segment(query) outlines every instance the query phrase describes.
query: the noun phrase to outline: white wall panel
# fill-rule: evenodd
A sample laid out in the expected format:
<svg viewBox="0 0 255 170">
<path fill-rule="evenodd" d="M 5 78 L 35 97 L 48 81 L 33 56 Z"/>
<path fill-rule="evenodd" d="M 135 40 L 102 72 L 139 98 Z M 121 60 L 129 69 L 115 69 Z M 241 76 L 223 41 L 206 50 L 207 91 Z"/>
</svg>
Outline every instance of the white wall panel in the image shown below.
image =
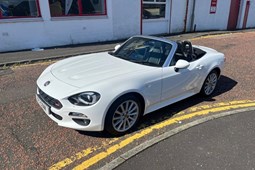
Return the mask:
<svg viewBox="0 0 255 170">
<path fill-rule="evenodd" d="M 230 0 L 218 0 L 217 3 L 217 10 L 215 14 L 210 14 L 210 10 L 211 0 L 196 0 L 195 12 L 194 27 L 196 24 L 196 31 L 215 30 L 226 30 L 227 28 L 228 21 L 230 8 Z"/>
<path fill-rule="evenodd" d="M 131 36 L 140 34 L 140 29 L 141 9 L 141 5 L 140 1 L 136 0 L 112 0 L 113 5 L 112 3 L 113 27 L 113 37 L 114 39 L 118 39 L 127 38 Z"/>
<path fill-rule="evenodd" d="M 143 28 L 142 33 L 144 35 L 153 35 L 169 33 L 170 29 L 169 30 L 170 24 L 170 1 L 172 0 L 166 0 L 166 5 L 165 18 L 153 19 L 143 19 L 142 25 L 143 23 L 142 30 Z"/>
<path fill-rule="evenodd" d="M 169 20 L 167 19 L 147 19 L 143 21 L 143 35 L 154 35 L 159 34 L 168 33 L 169 29 L 168 31 L 169 25 Z"/>
<path fill-rule="evenodd" d="M 255 26 L 255 0 L 250 0 L 250 6 L 248 16 L 246 27 L 247 28 L 254 28 Z"/>
<path fill-rule="evenodd" d="M 172 8 L 171 15 L 170 32 L 171 33 L 176 33 L 183 32 L 184 30 L 185 21 L 186 9 L 186 0 L 172 0 L 172 5 L 171 10 Z M 191 6 L 191 3 L 190 4 Z"/>
</svg>

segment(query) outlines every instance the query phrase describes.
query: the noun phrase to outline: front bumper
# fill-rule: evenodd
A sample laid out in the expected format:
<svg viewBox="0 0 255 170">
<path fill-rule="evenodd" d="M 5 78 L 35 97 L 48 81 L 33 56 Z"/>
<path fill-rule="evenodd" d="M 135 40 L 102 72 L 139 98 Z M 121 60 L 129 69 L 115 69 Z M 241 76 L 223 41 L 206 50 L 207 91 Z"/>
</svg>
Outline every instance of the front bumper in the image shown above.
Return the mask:
<svg viewBox="0 0 255 170">
<path fill-rule="evenodd" d="M 103 124 L 104 114 L 104 109 L 101 109 L 100 104 L 99 102 L 92 106 L 87 106 L 85 107 L 72 105 L 67 99 L 63 99 L 57 100 L 62 104 L 62 108 L 60 109 L 55 108 L 47 101 L 41 96 L 38 88 L 36 99 L 37 97 L 37 101 L 47 115 L 49 117 L 54 121 L 60 126 L 74 129 L 84 131 L 101 131 L 104 129 Z"/>
<path fill-rule="evenodd" d="M 102 131 L 104 128 L 104 118 L 106 109 L 105 105 L 107 105 L 107 101 L 102 101 L 101 99 L 95 104 L 91 106 L 76 106 L 70 103 L 67 98 L 77 92 L 78 88 L 65 83 L 61 81 L 56 78 L 51 74 L 50 70 L 53 65 L 51 65 L 41 74 L 37 81 L 37 87 L 38 85 L 37 94 L 37 102 L 42 106 L 47 107 L 42 109 L 46 112 L 47 116 L 49 117 L 59 125 L 65 127 L 83 131 Z M 53 99 L 55 102 L 57 101 L 61 103 L 61 107 L 53 107 L 53 101 L 48 101 Z M 70 115 L 70 113 L 79 113 L 84 115 L 83 117 Z M 82 125 L 78 124 L 83 120 L 89 120 L 89 123 Z M 39 89 L 44 93 L 39 94 Z M 49 82 L 46 86 L 46 82 Z M 44 96 L 39 95 L 45 95 Z"/>
</svg>

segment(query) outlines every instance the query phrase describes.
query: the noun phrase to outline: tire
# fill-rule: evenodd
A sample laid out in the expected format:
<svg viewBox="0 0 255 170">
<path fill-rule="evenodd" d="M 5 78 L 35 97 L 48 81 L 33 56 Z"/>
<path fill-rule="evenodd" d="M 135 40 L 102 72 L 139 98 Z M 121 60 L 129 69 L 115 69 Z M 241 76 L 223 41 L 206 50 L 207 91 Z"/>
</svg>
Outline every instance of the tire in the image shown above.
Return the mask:
<svg viewBox="0 0 255 170">
<path fill-rule="evenodd" d="M 210 96 L 215 90 L 218 82 L 218 78 L 219 76 L 217 72 L 217 71 L 214 70 L 210 72 L 206 78 L 200 92 L 201 95 L 206 96 Z"/>
<path fill-rule="evenodd" d="M 137 98 L 133 95 L 126 95 L 118 99 L 112 104 L 107 113 L 105 121 L 105 130 L 111 134 L 115 136 L 123 135 L 136 126 L 137 123 L 141 115 L 142 110 L 142 106 L 141 103 L 138 98 Z"/>
</svg>

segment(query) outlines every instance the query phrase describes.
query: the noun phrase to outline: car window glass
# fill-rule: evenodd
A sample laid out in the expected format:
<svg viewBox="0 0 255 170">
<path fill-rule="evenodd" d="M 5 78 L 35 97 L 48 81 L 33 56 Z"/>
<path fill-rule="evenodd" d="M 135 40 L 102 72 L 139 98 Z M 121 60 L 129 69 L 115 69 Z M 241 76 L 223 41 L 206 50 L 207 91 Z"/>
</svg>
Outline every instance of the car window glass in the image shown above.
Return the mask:
<svg viewBox="0 0 255 170">
<path fill-rule="evenodd" d="M 155 66 L 158 67 L 162 67 L 172 48 L 171 44 L 156 40 L 147 38 L 138 37 L 134 37 L 129 40 L 113 54 L 114 56 L 137 63 L 145 65 Z"/>
<path fill-rule="evenodd" d="M 185 60 L 186 61 L 191 62 L 191 58 L 187 56 L 184 55 L 184 53 L 183 48 L 181 43 L 177 41 L 177 48 L 175 53 L 171 61 L 169 66 L 173 66 L 176 65 L 177 61 L 181 59 L 181 60 Z"/>
<path fill-rule="evenodd" d="M 171 61 L 169 66 L 175 66 L 178 60 L 183 59 L 181 60 L 186 60 L 187 62 L 187 58 L 182 54 L 184 53 L 180 53 L 176 51 L 176 52 L 173 57 Z"/>
</svg>

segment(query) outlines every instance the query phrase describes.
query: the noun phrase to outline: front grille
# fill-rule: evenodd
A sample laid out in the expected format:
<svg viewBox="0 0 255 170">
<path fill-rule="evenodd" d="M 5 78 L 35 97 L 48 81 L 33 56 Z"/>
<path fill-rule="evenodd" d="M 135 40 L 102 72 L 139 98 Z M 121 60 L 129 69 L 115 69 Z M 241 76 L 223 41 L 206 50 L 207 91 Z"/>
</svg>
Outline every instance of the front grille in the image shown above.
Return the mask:
<svg viewBox="0 0 255 170">
<path fill-rule="evenodd" d="M 52 97 L 43 92 L 42 90 L 38 88 L 39 96 L 41 99 L 49 105 L 57 109 L 61 109 L 63 107 L 61 103 L 56 99 L 55 99 Z"/>
</svg>

